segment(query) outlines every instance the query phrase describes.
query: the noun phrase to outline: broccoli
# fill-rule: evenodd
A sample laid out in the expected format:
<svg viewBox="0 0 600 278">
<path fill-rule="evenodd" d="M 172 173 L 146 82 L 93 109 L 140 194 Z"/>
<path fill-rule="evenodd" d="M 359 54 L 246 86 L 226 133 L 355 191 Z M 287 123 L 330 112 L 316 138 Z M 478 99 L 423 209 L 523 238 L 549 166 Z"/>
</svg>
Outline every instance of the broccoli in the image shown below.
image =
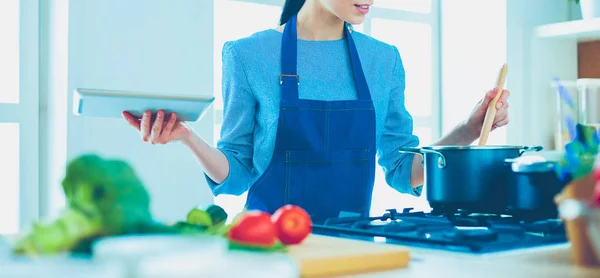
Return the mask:
<svg viewBox="0 0 600 278">
<path fill-rule="evenodd" d="M 95 155 L 84 155 L 72 161 L 67 168 L 67 173 L 62 183 L 66 198 L 68 202 L 68 206 L 85 212 L 92 216 L 97 216 L 102 224 L 102 232 L 108 234 L 120 234 L 135 226 L 146 223 L 153 222 L 150 210 L 150 197 L 143 184 L 129 165 L 122 160 L 105 160 Z"/>
<path fill-rule="evenodd" d="M 218 234 L 228 216 L 223 209 L 214 205 L 208 206 L 205 213 L 196 207 L 185 222 L 181 221 L 171 225 L 160 223 L 154 220 L 150 211 L 150 198 L 149 194 L 131 166 L 124 161 L 113 159 L 105 159 L 97 155 L 85 154 L 70 161 L 66 168 L 66 173 L 62 183 L 62 188 L 66 198 L 67 206 L 60 216 L 52 222 L 44 223 L 35 223 L 30 231 L 18 239 L 13 247 L 14 253 L 32 256 L 52 253 L 71 252 L 89 254 L 95 241 L 104 237 L 124 235 L 157 233 L 166 234 Z M 196 222 L 197 218 L 190 216 L 202 215 L 203 222 Z"/>
<path fill-rule="evenodd" d="M 75 249 L 77 245 L 91 238 L 99 238 L 107 236 L 137 233 L 149 228 L 156 231 L 166 232 L 171 230 L 164 226 L 154 222 L 150 210 L 150 196 L 132 168 L 125 161 L 104 159 L 97 155 L 87 154 L 76 158 L 69 162 L 66 169 L 66 174 L 62 182 L 62 186 L 67 202 L 66 208 L 57 219 L 49 223 L 36 223 L 31 230 L 17 241 L 13 249 L 17 253 L 32 255 L 68 251 Z"/>
</svg>

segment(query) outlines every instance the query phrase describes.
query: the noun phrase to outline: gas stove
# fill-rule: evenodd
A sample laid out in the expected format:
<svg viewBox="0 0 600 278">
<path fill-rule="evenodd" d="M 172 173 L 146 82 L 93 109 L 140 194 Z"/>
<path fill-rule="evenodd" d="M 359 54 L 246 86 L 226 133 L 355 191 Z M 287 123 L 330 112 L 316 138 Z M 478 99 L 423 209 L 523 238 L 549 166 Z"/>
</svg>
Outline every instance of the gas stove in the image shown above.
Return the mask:
<svg viewBox="0 0 600 278">
<path fill-rule="evenodd" d="M 348 238 L 423 248 L 457 252 L 467 254 L 486 254 L 548 246 L 567 243 L 565 229 L 561 221 L 557 219 L 548 219 L 532 221 L 523 220 L 509 215 L 478 214 L 463 212 L 452 213 L 420 212 L 413 212 L 411 207 L 399 212 L 395 209 L 389 209 L 382 216 L 372 217 L 343 216 L 336 218 L 330 218 L 322 223 L 313 224 L 313 232 L 317 234 Z"/>
</svg>

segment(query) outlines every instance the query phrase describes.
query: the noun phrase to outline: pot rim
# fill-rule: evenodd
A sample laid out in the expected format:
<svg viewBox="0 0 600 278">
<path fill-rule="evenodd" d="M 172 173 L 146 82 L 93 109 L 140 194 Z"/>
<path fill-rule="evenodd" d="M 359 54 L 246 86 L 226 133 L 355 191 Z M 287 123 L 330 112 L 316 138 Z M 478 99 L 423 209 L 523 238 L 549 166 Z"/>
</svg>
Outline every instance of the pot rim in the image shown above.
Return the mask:
<svg viewBox="0 0 600 278">
<path fill-rule="evenodd" d="M 487 145 L 483 146 L 471 145 L 461 146 L 463 145 L 448 145 L 446 146 L 425 146 L 421 147 L 422 149 L 435 150 L 512 150 L 510 149 L 517 150 L 526 150 L 531 148 L 535 148 L 537 146 L 529 146 L 507 145 Z"/>
</svg>

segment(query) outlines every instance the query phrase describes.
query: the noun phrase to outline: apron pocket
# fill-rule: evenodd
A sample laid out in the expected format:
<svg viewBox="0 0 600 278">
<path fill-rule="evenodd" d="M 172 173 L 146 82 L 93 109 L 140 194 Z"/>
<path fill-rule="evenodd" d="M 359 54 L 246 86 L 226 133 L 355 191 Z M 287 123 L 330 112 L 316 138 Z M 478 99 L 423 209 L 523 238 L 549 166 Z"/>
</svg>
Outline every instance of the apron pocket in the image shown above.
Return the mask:
<svg viewBox="0 0 600 278">
<path fill-rule="evenodd" d="M 284 204 L 285 195 L 284 192 L 283 181 L 285 181 L 285 169 L 283 165 L 284 161 L 284 153 L 277 150 L 275 150 L 270 162 L 262 175 L 251 185 L 247 193 L 246 208 L 250 210 L 259 210 L 273 213 Z"/>
<path fill-rule="evenodd" d="M 312 150 L 291 150 L 286 152 L 286 184 L 285 188 L 286 202 L 301 206 L 317 219 L 322 219 L 328 217 L 338 217 L 341 211 L 357 213 L 361 213 L 366 208 L 369 184 L 369 161 L 370 153 L 369 149 L 349 149 L 345 150 L 316 151 Z"/>
</svg>

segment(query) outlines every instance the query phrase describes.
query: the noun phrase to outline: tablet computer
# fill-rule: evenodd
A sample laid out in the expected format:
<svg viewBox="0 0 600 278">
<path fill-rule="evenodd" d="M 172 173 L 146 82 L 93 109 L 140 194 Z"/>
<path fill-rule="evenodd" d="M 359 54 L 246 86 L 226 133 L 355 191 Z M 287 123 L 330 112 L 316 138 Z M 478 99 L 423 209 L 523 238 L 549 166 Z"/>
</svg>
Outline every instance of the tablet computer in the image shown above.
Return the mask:
<svg viewBox="0 0 600 278">
<path fill-rule="evenodd" d="M 143 112 L 150 110 L 155 116 L 157 111 L 162 110 L 167 114 L 175 111 L 178 119 L 182 121 L 195 122 L 200 120 L 205 114 L 210 107 L 214 100 L 214 96 L 203 95 L 197 96 L 135 92 L 129 91 L 79 88 L 75 90 L 73 98 L 73 113 L 78 116 L 89 117 L 112 118 L 122 118 L 122 112 L 126 111 L 137 117 L 141 118 Z"/>
</svg>

